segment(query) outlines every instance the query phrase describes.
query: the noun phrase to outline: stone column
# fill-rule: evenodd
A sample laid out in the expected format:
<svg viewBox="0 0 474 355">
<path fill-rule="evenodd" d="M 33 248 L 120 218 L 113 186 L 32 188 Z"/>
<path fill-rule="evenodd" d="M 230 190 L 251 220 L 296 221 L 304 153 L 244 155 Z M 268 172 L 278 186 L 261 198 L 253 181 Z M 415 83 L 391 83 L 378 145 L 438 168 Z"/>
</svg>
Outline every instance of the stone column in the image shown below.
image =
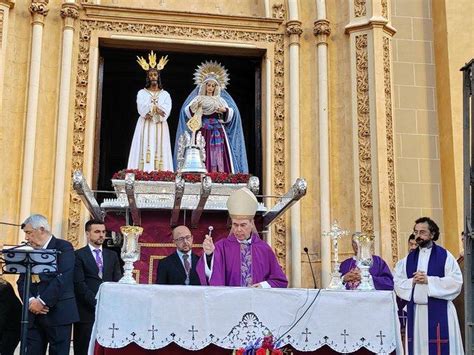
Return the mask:
<svg viewBox="0 0 474 355">
<path fill-rule="evenodd" d="M 331 222 L 330 218 L 330 175 L 329 130 L 328 95 L 328 38 L 330 34 L 330 29 L 329 22 L 326 17 L 325 1 L 321 0 L 317 2 L 317 10 L 318 18 L 314 23 L 314 27 L 313 32 L 316 38 L 317 54 L 318 90 L 319 145 L 320 149 L 319 155 L 320 201 L 320 218 L 321 252 L 321 288 L 327 287 L 330 281 L 331 265 L 331 242 L 329 238 L 323 238 L 323 233 L 329 231 Z"/>
<path fill-rule="evenodd" d="M 299 113 L 299 42 L 302 31 L 301 23 L 298 19 L 298 9 L 296 0 L 291 0 L 288 2 L 289 8 L 289 20 L 286 25 L 286 32 L 289 37 L 289 77 L 290 83 L 289 87 L 290 135 L 290 184 L 293 184 L 300 175 L 300 150 Z M 301 287 L 301 229 L 300 225 L 301 221 L 300 204 L 296 203 L 290 210 L 290 214 L 291 218 L 290 227 L 291 242 L 290 246 L 291 264 L 291 287 Z"/>
<path fill-rule="evenodd" d="M 60 12 L 64 22 L 62 45 L 61 72 L 59 94 L 58 121 L 56 139 L 56 150 L 53 204 L 52 224 L 53 234 L 60 236 L 63 235 L 63 210 L 65 198 L 65 186 L 66 160 L 68 129 L 71 77 L 74 24 L 79 15 L 79 7 L 74 0 L 68 0 L 63 3 Z"/>
<path fill-rule="evenodd" d="M 351 52 L 351 68 L 353 135 L 354 171 L 356 192 L 355 211 L 356 229 L 376 235 L 376 252 L 391 265 L 398 257 L 396 202 L 394 167 L 394 159 L 392 109 L 391 39 L 395 32 L 389 21 L 389 0 L 352 0 L 350 4 L 350 22 L 346 27 L 346 33 L 350 36 Z"/>
<path fill-rule="evenodd" d="M 9 14 L 10 10 L 14 7 L 15 2 L 11 0 L 0 0 L 0 114 L 4 111 L 2 109 L 3 95 L 4 79 L 5 65 L 6 51 L 8 30 L 8 26 Z"/>
<path fill-rule="evenodd" d="M 41 64 L 43 28 L 45 18 L 48 12 L 48 6 L 49 0 L 33 0 L 29 8 L 32 18 L 32 31 L 31 50 L 29 72 L 29 81 L 27 95 L 26 128 L 25 130 L 23 160 L 22 179 L 20 209 L 19 220 L 23 220 L 30 215 L 32 191 L 33 185 L 34 162 L 36 135 L 37 114 L 38 106 L 39 85 Z"/>
</svg>

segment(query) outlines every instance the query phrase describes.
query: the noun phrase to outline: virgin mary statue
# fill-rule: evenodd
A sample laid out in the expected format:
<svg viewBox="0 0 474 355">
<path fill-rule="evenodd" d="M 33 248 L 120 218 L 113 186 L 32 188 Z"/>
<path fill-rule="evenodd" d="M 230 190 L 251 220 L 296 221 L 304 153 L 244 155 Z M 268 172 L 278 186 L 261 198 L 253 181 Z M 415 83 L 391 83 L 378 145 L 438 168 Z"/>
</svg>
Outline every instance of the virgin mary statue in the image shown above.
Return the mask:
<svg viewBox="0 0 474 355">
<path fill-rule="evenodd" d="M 225 89 L 229 81 L 227 70 L 219 63 L 214 61 L 207 61 L 198 66 L 194 75 L 194 79 L 196 86 L 185 101 L 181 109 L 176 137 L 174 158 L 176 170 L 177 168 L 178 145 L 179 137 L 186 131 L 191 134 L 186 124 L 189 119 L 197 112 L 202 112 L 202 124 L 200 131 L 205 141 L 206 159 L 206 168 L 208 172 L 248 173 L 248 165 L 240 113 L 236 104 L 232 97 Z"/>
</svg>

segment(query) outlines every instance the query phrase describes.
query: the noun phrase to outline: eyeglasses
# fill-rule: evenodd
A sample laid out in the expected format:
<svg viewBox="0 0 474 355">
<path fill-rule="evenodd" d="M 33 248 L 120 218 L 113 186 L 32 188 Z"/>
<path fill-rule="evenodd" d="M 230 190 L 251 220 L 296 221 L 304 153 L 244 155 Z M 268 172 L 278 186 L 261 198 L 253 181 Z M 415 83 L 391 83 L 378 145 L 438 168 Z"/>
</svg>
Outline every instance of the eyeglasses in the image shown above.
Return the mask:
<svg viewBox="0 0 474 355">
<path fill-rule="evenodd" d="M 187 235 L 189 236 L 186 236 L 174 239 L 175 242 L 182 243 L 185 241 L 190 242 L 192 239 L 192 235 Z"/>
<path fill-rule="evenodd" d="M 430 234 L 431 234 L 431 232 L 427 230 L 414 230 L 413 233 L 414 235 L 427 236 Z"/>
</svg>

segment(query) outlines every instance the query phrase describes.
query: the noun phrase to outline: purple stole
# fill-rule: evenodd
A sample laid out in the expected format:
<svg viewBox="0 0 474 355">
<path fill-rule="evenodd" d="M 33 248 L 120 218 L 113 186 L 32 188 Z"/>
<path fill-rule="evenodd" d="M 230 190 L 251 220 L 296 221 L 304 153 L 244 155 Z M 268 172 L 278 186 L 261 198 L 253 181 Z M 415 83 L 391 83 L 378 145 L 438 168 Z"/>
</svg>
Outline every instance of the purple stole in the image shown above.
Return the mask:
<svg viewBox="0 0 474 355">
<path fill-rule="evenodd" d="M 449 354 L 449 342 L 446 341 L 449 337 L 447 309 L 447 301 L 438 298 L 428 297 L 429 355 L 438 355 L 438 346 L 441 350 L 441 354 Z M 444 277 L 445 264 L 447 257 L 447 253 L 445 249 L 433 243 L 432 249 L 428 264 L 427 276 L 433 276 Z M 413 301 L 413 295 L 414 289 L 413 287 L 411 300 L 407 304 L 408 321 L 407 324 L 408 346 L 408 354 L 413 355 L 413 339 L 414 317 L 414 311 L 415 305 Z M 420 250 L 419 248 L 407 255 L 406 272 L 409 279 L 417 270 L 418 259 Z"/>
<path fill-rule="evenodd" d="M 247 243 L 240 243 L 241 269 L 241 282 L 240 287 L 249 287 L 253 285 L 252 278 L 252 260 L 251 245 Z"/>
</svg>

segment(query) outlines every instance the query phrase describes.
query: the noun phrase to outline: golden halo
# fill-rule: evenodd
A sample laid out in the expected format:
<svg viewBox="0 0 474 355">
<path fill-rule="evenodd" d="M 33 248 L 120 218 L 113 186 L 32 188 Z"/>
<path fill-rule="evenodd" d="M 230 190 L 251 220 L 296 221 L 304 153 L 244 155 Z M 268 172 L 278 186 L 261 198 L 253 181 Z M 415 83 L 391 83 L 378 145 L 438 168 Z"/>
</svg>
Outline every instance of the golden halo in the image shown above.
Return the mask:
<svg viewBox="0 0 474 355">
<path fill-rule="evenodd" d="M 202 85 L 206 80 L 214 79 L 219 85 L 224 90 L 229 82 L 229 75 L 225 67 L 216 61 L 207 61 L 200 64 L 197 68 L 194 74 L 194 81 L 196 85 Z"/>
</svg>

